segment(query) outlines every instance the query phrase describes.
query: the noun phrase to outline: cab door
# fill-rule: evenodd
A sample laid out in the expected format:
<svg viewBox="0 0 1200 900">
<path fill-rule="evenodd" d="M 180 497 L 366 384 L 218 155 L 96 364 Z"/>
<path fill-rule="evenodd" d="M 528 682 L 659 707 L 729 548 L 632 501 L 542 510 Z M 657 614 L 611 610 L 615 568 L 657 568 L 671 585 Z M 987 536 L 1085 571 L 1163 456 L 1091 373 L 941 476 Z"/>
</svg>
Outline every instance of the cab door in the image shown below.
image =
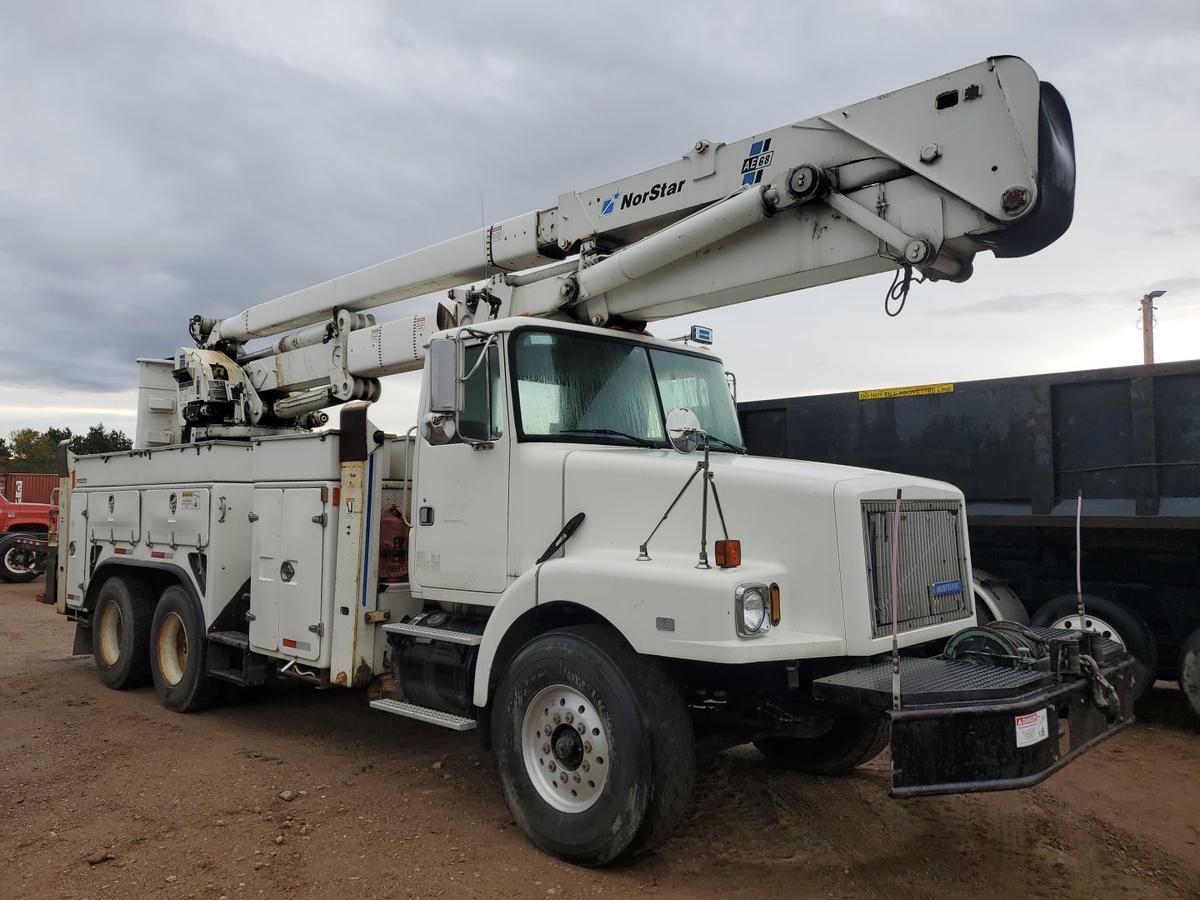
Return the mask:
<svg viewBox="0 0 1200 900">
<path fill-rule="evenodd" d="M 489 348 L 488 357 L 463 384 L 463 409 L 459 417 L 461 433 L 448 443 L 436 446 L 418 436 L 416 485 L 412 507 L 412 548 L 410 577 L 416 586 L 498 593 L 507 587 L 509 461 L 511 436 L 507 418 L 503 354 L 495 344 Z M 463 371 L 470 372 L 480 357 L 481 345 L 465 346 Z M 462 436 L 491 440 L 488 447 L 478 449 Z M 422 397 L 422 416 L 428 409 L 428 378 Z"/>
</svg>

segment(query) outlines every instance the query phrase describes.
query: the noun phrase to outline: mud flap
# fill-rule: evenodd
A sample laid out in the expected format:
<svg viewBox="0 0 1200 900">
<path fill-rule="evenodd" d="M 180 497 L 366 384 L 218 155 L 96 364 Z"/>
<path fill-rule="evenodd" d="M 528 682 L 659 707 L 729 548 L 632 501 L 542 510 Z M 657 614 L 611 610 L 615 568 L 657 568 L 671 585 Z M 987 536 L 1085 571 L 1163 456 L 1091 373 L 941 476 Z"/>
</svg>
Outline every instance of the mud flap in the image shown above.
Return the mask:
<svg viewBox="0 0 1200 900">
<path fill-rule="evenodd" d="M 87 625 L 82 622 L 77 622 L 72 649 L 72 655 L 91 655 L 93 651 L 92 648 L 92 629 Z"/>
</svg>

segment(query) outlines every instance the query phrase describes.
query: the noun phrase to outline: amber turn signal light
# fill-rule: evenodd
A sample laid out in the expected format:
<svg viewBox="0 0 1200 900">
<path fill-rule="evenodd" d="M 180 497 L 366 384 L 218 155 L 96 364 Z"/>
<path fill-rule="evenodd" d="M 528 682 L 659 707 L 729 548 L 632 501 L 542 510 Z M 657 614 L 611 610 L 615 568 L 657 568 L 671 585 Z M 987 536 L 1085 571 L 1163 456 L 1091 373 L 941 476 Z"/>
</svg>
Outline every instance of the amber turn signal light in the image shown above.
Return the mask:
<svg viewBox="0 0 1200 900">
<path fill-rule="evenodd" d="M 780 589 L 777 583 L 771 583 L 769 590 L 770 608 L 770 617 L 772 625 L 778 625 L 781 618 L 781 610 Z"/>
<path fill-rule="evenodd" d="M 734 568 L 741 566 L 741 551 L 740 540 L 731 539 L 715 541 L 715 554 L 717 566 L 721 568 Z"/>
</svg>

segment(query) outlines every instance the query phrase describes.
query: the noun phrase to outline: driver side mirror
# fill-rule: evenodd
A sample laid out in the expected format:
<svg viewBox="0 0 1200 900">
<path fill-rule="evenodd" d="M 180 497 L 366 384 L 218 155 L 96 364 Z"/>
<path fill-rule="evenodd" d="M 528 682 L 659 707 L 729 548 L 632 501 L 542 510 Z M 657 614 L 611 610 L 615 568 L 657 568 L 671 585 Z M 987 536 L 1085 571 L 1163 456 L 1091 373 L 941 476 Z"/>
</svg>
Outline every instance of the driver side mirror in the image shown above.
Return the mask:
<svg viewBox="0 0 1200 900">
<path fill-rule="evenodd" d="M 429 347 L 430 371 L 429 395 L 431 412 L 453 414 L 458 412 L 458 378 L 459 366 L 458 362 L 459 342 L 452 338 L 440 338 L 431 340 Z"/>
</svg>

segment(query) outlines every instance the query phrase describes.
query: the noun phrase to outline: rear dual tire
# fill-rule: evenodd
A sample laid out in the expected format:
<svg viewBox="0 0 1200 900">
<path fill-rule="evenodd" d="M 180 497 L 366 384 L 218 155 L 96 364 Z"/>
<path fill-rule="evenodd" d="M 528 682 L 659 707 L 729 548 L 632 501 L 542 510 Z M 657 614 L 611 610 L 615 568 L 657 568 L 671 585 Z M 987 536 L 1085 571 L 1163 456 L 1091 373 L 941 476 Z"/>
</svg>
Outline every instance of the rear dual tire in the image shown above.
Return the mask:
<svg viewBox="0 0 1200 900">
<path fill-rule="evenodd" d="M 163 705 L 176 712 L 190 712 L 203 708 L 213 697 L 213 684 L 207 673 L 207 639 L 201 612 L 185 589 L 172 584 L 163 591 L 155 608 L 150 630 L 149 662 L 154 684 Z"/>
<path fill-rule="evenodd" d="M 105 685 L 113 689 L 120 690 L 139 687 L 148 683 L 151 677 L 148 651 L 152 608 L 151 597 L 145 585 L 139 580 L 113 576 L 104 581 L 99 590 L 91 619 L 92 644 L 95 667 Z"/>
</svg>

